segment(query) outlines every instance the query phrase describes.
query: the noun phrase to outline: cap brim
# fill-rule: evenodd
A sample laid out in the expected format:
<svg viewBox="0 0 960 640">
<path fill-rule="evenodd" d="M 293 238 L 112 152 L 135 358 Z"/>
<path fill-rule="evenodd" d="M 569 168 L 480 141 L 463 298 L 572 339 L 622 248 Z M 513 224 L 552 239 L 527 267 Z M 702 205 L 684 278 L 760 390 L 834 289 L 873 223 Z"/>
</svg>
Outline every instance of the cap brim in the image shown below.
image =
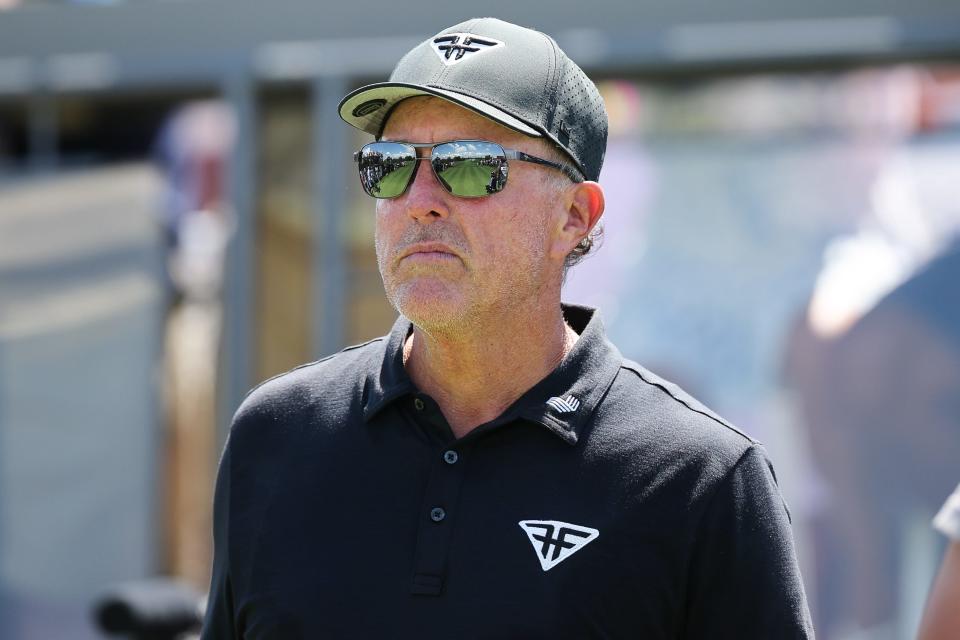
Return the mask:
<svg viewBox="0 0 960 640">
<path fill-rule="evenodd" d="M 543 137 L 543 133 L 524 122 L 496 107 L 473 97 L 447 90 L 421 85 L 391 82 L 368 85 L 352 92 L 343 98 L 339 106 L 339 115 L 349 125 L 378 137 L 382 130 L 385 119 L 397 103 L 404 99 L 417 96 L 434 96 L 471 110 L 485 117 L 526 135 L 534 137 Z"/>
</svg>

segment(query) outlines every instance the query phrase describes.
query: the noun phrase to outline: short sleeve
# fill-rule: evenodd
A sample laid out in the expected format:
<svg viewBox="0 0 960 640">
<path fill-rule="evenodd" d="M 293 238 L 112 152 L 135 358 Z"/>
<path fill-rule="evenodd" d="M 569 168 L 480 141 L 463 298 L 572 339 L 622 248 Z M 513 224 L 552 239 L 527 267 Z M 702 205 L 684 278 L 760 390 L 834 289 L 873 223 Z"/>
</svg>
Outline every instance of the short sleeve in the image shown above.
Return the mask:
<svg viewBox="0 0 960 640">
<path fill-rule="evenodd" d="M 214 539 L 214 556 L 211 583 L 201 636 L 201 640 L 231 640 L 237 637 L 234 620 L 234 602 L 231 583 L 229 555 L 230 475 L 230 451 L 229 442 L 220 462 L 215 492 L 213 529 Z"/>
<path fill-rule="evenodd" d="M 934 527 L 940 532 L 951 539 L 960 542 L 960 486 L 959 486 L 947 500 L 936 516 L 933 521 Z"/>
<path fill-rule="evenodd" d="M 813 630 L 795 551 L 789 513 L 780 493 L 772 467 L 760 445 L 752 445 L 723 479 L 711 498 L 697 532 L 689 568 L 687 612 L 684 639 L 708 639 L 776 638 L 782 640 L 814 638 Z"/>
</svg>

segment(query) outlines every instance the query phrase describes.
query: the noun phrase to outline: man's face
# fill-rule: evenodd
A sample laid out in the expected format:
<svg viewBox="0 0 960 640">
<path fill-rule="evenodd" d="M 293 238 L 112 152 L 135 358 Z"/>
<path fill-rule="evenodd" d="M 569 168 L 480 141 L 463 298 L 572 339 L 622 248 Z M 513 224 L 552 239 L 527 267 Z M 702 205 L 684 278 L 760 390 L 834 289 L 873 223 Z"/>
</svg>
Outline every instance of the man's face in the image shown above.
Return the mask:
<svg viewBox="0 0 960 640">
<path fill-rule="evenodd" d="M 376 244 L 378 262 L 388 299 L 403 314 L 423 329 L 452 329 L 473 322 L 483 322 L 508 313 L 519 305 L 543 298 L 551 286 L 559 289 L 563 262 L 547 255 L 551 237 L 564 215 L 558 182 L 555 170 L 513 160 L 510 165 L 507 185 L 502 192 L 479 198 L 461 198 L 451 195 L 439 184 L 428 162 L 421 162 L 414 181 L 401 197 L 377 201 Z M 487 140 L 543 157 L 544 151 L 540 143 L 448 102 L 432 98 L 411 98 L 400 103 L 391 114 L 383 133 L 383 140 L 428 143 L 462 139 Z"/>
</svg>

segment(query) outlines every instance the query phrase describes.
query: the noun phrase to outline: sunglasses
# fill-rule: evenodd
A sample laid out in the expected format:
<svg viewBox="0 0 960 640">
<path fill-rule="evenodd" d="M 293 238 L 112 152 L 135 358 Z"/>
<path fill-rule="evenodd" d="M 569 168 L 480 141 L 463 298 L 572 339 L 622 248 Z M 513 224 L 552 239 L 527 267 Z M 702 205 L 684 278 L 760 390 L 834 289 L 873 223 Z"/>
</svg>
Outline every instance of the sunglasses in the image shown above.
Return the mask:
<svg viewBox="0 0 960 640">
<path fill-rule="evenodd" d="M 500 192 L 506 186 L 509 160 L 528 162 L 550 167 L 561 171 L 575 182 L 583 181 L 579 172 L 572 167 L 533 156 L 517 150 L 505 149 L 497 143 L 479 140 L 457 140 L 439 143 L 415 143 L 378 141 L 367 144 L 354 154 L 364 191 L 373 198 L 383 199 L 396 198 L 404 193 L 415 178 L 420 161 L 429 160 L 435 177 L 448 192 L 455 196 L 467 198 L 477 198 Z M 430 157 L 418 157 L 418 148 L 430 148 Z"/>
</svg>

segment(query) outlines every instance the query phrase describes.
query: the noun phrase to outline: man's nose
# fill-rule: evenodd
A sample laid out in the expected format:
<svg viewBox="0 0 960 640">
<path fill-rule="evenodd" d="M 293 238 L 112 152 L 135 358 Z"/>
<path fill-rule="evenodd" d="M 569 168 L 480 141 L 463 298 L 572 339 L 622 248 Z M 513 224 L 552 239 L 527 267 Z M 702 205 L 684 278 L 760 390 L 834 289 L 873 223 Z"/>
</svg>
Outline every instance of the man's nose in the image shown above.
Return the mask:
<svg viewBox="0 0 960 640">
<path fill-rule="evenodd" d="M 447 202 L 449 195 L 444 189 L 434 174 L 429 160 L 421 160 L 413 181 L 409 186 L 405 197 L 407 212 L 410 216 L 420 222 L 428 222 L 447 217 L 449 213 Z"/>
</svg>

